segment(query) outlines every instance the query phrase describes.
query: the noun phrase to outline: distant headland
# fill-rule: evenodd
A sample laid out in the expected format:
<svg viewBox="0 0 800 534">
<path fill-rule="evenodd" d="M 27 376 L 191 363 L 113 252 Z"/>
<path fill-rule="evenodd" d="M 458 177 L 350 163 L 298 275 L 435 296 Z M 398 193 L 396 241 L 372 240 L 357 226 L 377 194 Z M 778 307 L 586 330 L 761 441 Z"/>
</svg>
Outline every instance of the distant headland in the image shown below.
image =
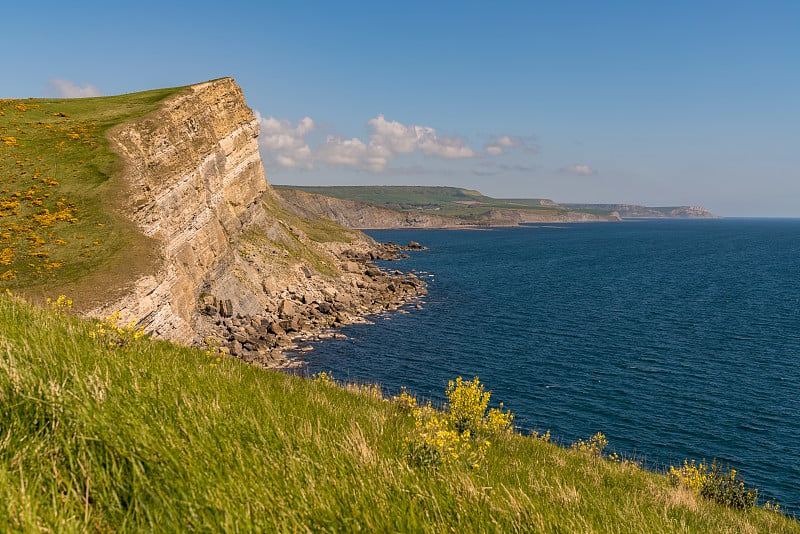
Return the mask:
<svg viewBox="0 0 800 534">
<path fill-rule="evenodd" d="M 655 207 L 625 204 L 565 204 L 546 199 L 498 199 L 484 195 L 478 191 L 454 187 L 432 186 L 311 186 L 273 185 L 274 189 L 283 199 L 301 209 L 333 220 L 345 226 L 361 229 L 398 228 L 444 228 L 486 226 L 515 226 L 527 223 L 601 222 L 618 221 L 630 218 L 716 218 L 706 208 L 693 206 Z"/>
</svg>

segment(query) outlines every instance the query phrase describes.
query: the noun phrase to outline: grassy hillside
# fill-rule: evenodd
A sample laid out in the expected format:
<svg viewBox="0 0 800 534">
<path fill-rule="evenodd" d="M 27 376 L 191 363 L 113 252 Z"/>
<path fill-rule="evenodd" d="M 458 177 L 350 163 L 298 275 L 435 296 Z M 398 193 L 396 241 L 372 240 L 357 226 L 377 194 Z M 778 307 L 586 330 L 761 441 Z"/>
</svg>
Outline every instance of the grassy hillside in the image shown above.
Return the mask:
<svg viewBox="0 0 800 534">
<path fill-rule="evenodd" d="M 475 191 L 451 187 L 417 186 L 329 186 L 325 187 L 303 186 L 283 186 L 277 185 L 276 188 L 289 188 L 349 200 L 354 200 L 372 205 L 394 209 L 414 209 L 424 207 L 438 207 L 471 203 L 489 203 L 494 200 Z"/>
<path fill-rule="evenodd" d="M 603 216 L 608 216 L 615 210 L 609 206 L 588 204 L 581 205 L 571 204 L 566 204 L 560 203 L 559 206 L 566 209 Z M 541 206 L 543 202 L 546 203 L 551 201 L 540 199 L 503 199 L 501 200 L 513 206 L 525 206 L 536 207 Z"/>
<path fill-rule="evenodd" d="M 520 210 L 532 215 L 551 216 L 562 216 L 569 213 L 583 213 L 606 218 L 616 211 L 623 217 L 715 217 L 705 209 L 685 206 L 663 207 L 651 207 L 635 205 L 613 204 L 583 204 L 567 203 L 557 204 L 547 199 L 498 199 L 486 196 L 477 191 L 451 187 L 413 186 L 305 186 L 277 185 L 276 189 L 293 189 L 341 199 L 358 201 L 374 206 L 399 211 L 429 211 L 442 216 L 459 218 L 468 221 L 476 221 L 487 216 L 493 210 Z"/>
<path fill-rule="evenodd" d="M 93 295 L 102 295 L 147 267 L 153 252 L 146 239 L 113 209 L 121 186 L 112 179 L 117 163 L 105 135 L 109 129 L 122 122 L 155 110 L 164 99 L 183 89 L 173 88 L 102 98 L 0 100 L 0 288 L 24 289 L 29 296 L 41 296 L 48 287 L 67 288 L 71 294 L 92 300 Z M 86 277 L 90 273 L 103 273 L 100 277 Z"/>
<path fill-rule="evenodd" d="M 510 200 L 497 199 L 486 196 L 477 191 L 451 187 L 416 186 L 300 186 L 276 185 L 276 189 L 293 189 L 342 199 L 359 201 L 373 206 L 400 211 L 429 211 L 442 216 L 471 220 L 478 219 L 485 216 L 493 209 L 514 209 L 546 215 L 561 215 L 570 211 L 543 199 Z"/>
<path fill-rule="evenodd" d="M 322 274 L 333 276 L 340 273 L 333 257 L 328 253 L 321 253 L 314 245 L 318 243 L 351 243 L 361 237 L 358 231 L 347 228 L 329 220 L 309 212 L 303 213 L 292 211 L 290 207 L 284 206 L 272 191 L 267 190 L 262 198 L 262 204 L 269 219 L 280 227 L 282 231 L 271 236 L 253 230 L 244 236 L 244 240 L 254 247 L 272 246 L 287 252 L 283 259 L 277 257 L 273 260 L 287 262 L 301 260 Z"/>
<path fill-rule="evenodd" d="M 582 452 L 562 449 L 546 441 L 509 434 L 497 434 L 477 466 L 457 461 L 431 469 L 409 463 L 407 438 L 415 433 L 414 417 L 398 403 L 383 401 L 365 387 L 361 392 L 347 391 L 324 380 L 306 380 L 259 369 L 223 356 L 137 337 L 131 331 L 113 329 L 0 295 L 0 531 L 83 531 L 340 531 L 491 532 L 537 531 L 558 532 L 800 532 L 800 525 L 776 513 L 757 508 L 745 513 L 717 505 L 669 482 L 667 477 Z"/>
</svg>

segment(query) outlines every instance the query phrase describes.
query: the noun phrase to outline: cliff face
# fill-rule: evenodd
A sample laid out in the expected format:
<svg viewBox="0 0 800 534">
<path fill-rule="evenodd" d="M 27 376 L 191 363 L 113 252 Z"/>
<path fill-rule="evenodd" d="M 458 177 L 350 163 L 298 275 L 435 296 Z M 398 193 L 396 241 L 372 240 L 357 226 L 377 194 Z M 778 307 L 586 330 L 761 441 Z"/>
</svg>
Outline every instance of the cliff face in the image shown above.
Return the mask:
<svg viewBox="0 0 800 534">
<path fill-rule="evenodd" d="M 155 260 L 150 273 L 132 281 L 122 298 L 114 298 L 89 314 L 105 317 L 118 310 L 124 323 L 133 320 L 153 336 L 195 345 L 210 335 L 233 355 L 265 365 L 286 365 L 280 349 L 293 346 L 298 336 L 318 336 L 322 329 L 358 321 L 362 315 L 396 308 L 425 289 L 413 275 L 388 275 L 367 262 L 371 259 L 396 257 L 399 250 L 379 246 L 368 237 L 312 215 L 299 212 L 275 196 L 265 177 L 257 145 L 258 123 L 245 102 L 241 89 L 230 78 L 194 85 L 167 100 L 158 111 L 121 125 L 110 133 L 110 139 L 123 164 L 117 188 L 121 210 L 150 241 Z"/>
<path fill-rule="evenodd" d="M 614 212 L 608 215 L 598 215 L 584 212 L 564 210 L 563 211 L 545 214 L 538 212 L 519 209 L 493 209 L 488 214 L 486 218 L 487 224 L 499 226 L 512 226 L 520 224 L 533 223 L 555 223 L 588 222 L 615 221 L 621 220 L 618 214 Z"/>
<path fill-rule="evenodd" d="M 656 207 L 626 204 L 570 204 L 563 204 L 563 206 L 576 209 L 586 209 L 609 210 L 616 211 L 623 218 L 719 218 L 703 207 L 697 206 Z"/>
<path fill-rule="evenodd" d="M 412 228 L 440 228 L 464 225 L 456 219 L 420 212 L 401 212 L 377 207 L 358 201 L 342 199 L 302 191 L 294 189 L 281 189 L 275 192 L 297 209 L 306 212 L 310 215 L 316 215 L 324 217 L 344 226 L 361 229 Z"/>
<path fill-rule="evenodd" d="M 359 201 L 343 199 L 292 189 L 281 188 L 275 192 L 298 209 L 330 219 L 344 226 L 361 229 L 412 228 L 448 228 L 481 225 L 486 226 L 514 226 L 526 223 L 546 222 L 550 223 L 575 222 L 619 221 L 620 217 L 615 213 L 608 215 L 596 215 L 591 213 L 563 210 L 545 213 L 524 209 L 498 208 L 490 209 L 478 218 L 471 219 L 442 216 L 423 211 L 399 211 L 377 207 Z M 553 202 L 543 201 L 542 206 L 557 206 Z"/>
<path fill-rule="evenodd" d="M 96 313 L 119 309 L 124 316 L 135 317 L 149 331 L 163 338 L 191 342 L 196 336 L 192 323 L 196 311 L 199 288 L 213 280 L 218 285 L 230 287 L 230 295 L 242 295 L 239 301 L 253 300 L 236 287 L 242 284 L 233 276 L 236 259 L 232 246 L 247 227 L 265 224 L 265 214 L 260 200 L 267 187 L 257 145 L 258 123 L 246 104 L 240 88 L 230 78 L 195 85 L 167 101 L 161 110 L 142 119 L 124 124 L 111 133 L 111 140 L 122 159 L 126 215 L 133 220 L 144 234 L 154 239 L 160 249 L 161 263 L 155 274 L 138 279 L 129 294 L 119 301 L 109 303 Z"/>
</svg>

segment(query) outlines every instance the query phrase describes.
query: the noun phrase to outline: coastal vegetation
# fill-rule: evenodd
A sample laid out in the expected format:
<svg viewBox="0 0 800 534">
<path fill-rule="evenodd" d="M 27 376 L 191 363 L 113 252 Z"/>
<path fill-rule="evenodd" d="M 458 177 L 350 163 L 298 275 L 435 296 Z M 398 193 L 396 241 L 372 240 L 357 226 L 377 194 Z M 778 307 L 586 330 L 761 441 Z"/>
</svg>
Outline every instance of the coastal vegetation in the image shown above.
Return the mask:
<svg viewBox="0 0 800 534">
<path fill-rule="evenodd" d="M 302 260 L 318 272 L 328 275 L 334 275 L 338 273 L 338 269 L 329 254 L 320 253 L 309 244 L 309 240 L 313 243 L 352 243 L 357 237 L 357 232 L 311 213 L 305 213 L 301 216 L 283 206 L 275 195 L 268 192 L 263 195 L 262 203 L 267 214 L 285 229 L 282 235 L 277 238 L 281 241 L 272 240 L 262 232 L 251 232 L 244 238 L 256 246 L 268 239 L 273 247 L 284 252 L 287 259 L 296 260 Z"/>
<path fill-rule="evenodd" d="M 353 200 L 377 207 L 398 211 L 415 211 L 430 212 L 443 217 L 451 217 L 468 221 L 477 220 L 488 215 L 493 209 L 510 209 L 550 216 L 567 214 L 568 210 L 546 199 L 529 199 L 522 201 L 510 201 L 488 197 L 477 191 L 454 187 L 432 186 L 279 186 L 275 189 L 293 189 L 348 200 Z M 586 213 L 598 210 L 572 210 L 577 212 Z M 610 215 L 611 210 L 598 212 L 603 215 Z"/>
<path fill-rule="evenodd" d="M 310 380 L 260 369 L 231 356 L 212 338 L 204 351 L 149 338 L 135 320 L 123 323 L 118 312 L 98 321 L 72 316 L 73 299 L 52 294 L 66 291 L 78 302 L 100 302 L 157 262 L 158 247 L 117 210 L 126 194 L 107 135 L 112 128 L 156 110 L 182 87 L 104 98 L 0 100 L 0 439 L 0 531 L 118 531 L 164 530 L 313 531 L 638 531 L 799 532 L 798 523 L 774 511 L 754 506 L 758 497 L 731 470 L 688 462 L 666 475 L 644 471 L 635 463 L 604 453 L 608 441 L 601 432 L 566 449 L 549 442 L 549 433 L 522 435 L 513 428 L 513 415 L 497 404 L 481 381 L 456 378 L 446 386 L 447 404 L 434 407 L 406 392 L 387 399 L 378 385 L 340 383 L 324 372 Z M 287 207 L 267 190 L 261 199 L 268 228 L 245 230 L 235 249 L 245 259 L 269 251 L 275 263 L 304 264 L 323 276 L 338 276 L 340 267 L 317 243 L 347 247 L 361 236 L 324 218 Z M 502 201 L 457 188 L 384 189 L 377 192 L 392 209 L 429 211 L 469 219 L 496 208 L 554 212 L 564 209 L 545 200 Z"/>
<path fill-rule="evenodd" d="M 0 288 L 25 291 L 27 295 L 43 297 L 47 289 L 56 286 L 76 297 L 101 293 L 125 280 L 142 268 L 150 252 L 147 240 L 132 224 L 112 208 L 122 201 L 120 184 L 113 182 L 117 161 L 109 146 L 106 134 L 110 128 L 157 109 L 162 101 L 182 89 L 172 88 L 101 98 L 0 100 Z M 99 279 L 87 279 L 87 273 L 94 273 Z"/>
<path fill-rule="evenodd" d="M 497 405 L 490 406 L 489 392 L 477 381 L 455 380 L 447 390 L 449 402 L 440 412 L 406 393 L 387 401 L 373 385 L 341 385 L 327 375 L 310 380 L 253 367 L 212 348 L 204 350 L 178 346 L 139 335 L 130 325 L 118 325 L 113 316 L 105 321 L 88 321 L 70 315 L 68 298 L 53 299 L 48 307 L 36 307 L 8 294 L 0 296 L 0 512 L 0 530 L 119 531 L 163 530 L 314 531 L 543 531 L 566 532 L 800 532 L 800 524 L 784 515 L 755 506 L 745 512 L 707 499 L 665 474 L 656 474 L 592 451 L 564 449 L 544 439 L 508 431 L 512 416 Z M 413 444 L 427 443 L 425 424 L 435 418 L 433 437 L 449 431 L 475 453 L 450 461 L 413 462 Z"/>
<path fill-rule="evenodd" d="M 430 208 L 470 203 L 490 203 L 495 200 L 486 196 L 477 191 L 451 187 L 413 186 L 286 186 L 276 185 L 276 189 L 290 188 L 350 200 L 354 200 L 381 207 L 400 209 L 410 209 L 421 208 L 426 206 Z"/>
<path fill-rule="evenodd" d="M 276 189 L 291 198 L 303 199 L 296 192 L 300 192 L 359 203 L 407 215 L 433 215 L 450 219 L 449 224 L 508 225 L 512 223 L 555 220 L 572 221 L 615 221 L 623 218 L 715 218 L 705 208 L 694 206 L 653 207 L 623 204 L 581 204 L 559 203 L 540 198 L 511 198 L 501 199 L 489 197 L 477 191 L 454 187 L 434 186 L 312 186 L 276 185 Z"/>
</svg>

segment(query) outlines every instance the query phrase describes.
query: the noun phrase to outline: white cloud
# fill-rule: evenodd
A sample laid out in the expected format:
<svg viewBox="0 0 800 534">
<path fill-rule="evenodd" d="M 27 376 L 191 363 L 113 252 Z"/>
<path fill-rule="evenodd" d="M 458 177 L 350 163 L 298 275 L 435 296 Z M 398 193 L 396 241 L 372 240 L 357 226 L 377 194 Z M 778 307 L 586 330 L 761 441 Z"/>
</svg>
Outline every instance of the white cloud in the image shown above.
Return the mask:
<svg viewBox="0 0 800 534">
<path fill-rule="evenodd" d="M 460 158 L 470 158 L 475 156 L 475 152 L 458 138 L 439 137 L 434 128 L 422 126 L 410 125 L 406 126 L 396 121 L 387 121 L 383 115 L 379 115 L 367 122 L 372 129 L 369 138 L 371 148 L 388 150 L 393 154 L 404 154 L 413 152 L 417 148 L 425 155 L 440 157 L 449 159 Z"/>
<path fill-rule="evenodd" d="M 359 166 L 366 157 L 368 151 L 368 147 L 364 142 L 357 138 L 347 139 L 335 136 L 328 136 L 325 142 L 319 146 L 316 152 L 317 158 L 325 164 L 332 165 Z"/>
<path fill-rule="evenodd" d="M 102 96 L 101 90 L 90 84 L 86 84 L 81 87 L 77 84 L 69 80 L 58 78 L 53 78 L 48 81 L 48 89 L 58 97 L 65 98 L 81 98 Z"/>
<path fill-rule="evenodd" d="M 297 126 L 293 126 L 289 120 L 279 120 L 272 117 L 264 118 L 257 109 L 255 114 L 260 126 L 259 145 L 263 149 L 266 162 L 277 167 L 312 169 L 313 165 L 312 151 L 305 139 L 307 135 L 315 129 L 314 121 L 307 116 L 297 122 Z"/>
<path fill-rule="evenodd" d="M 394 155 L 392 151 L 383 146 L 367 144 L 357 138 L 347 139 L 335 136 L 329 136 L 324 143 L 317 148 L 316 156 L 319 161 L 331 166 L 349 166 L 377 173 L 383 172 L 387 167 L 390 160 Z"/>
<path fill-rule="evenodd" d="M 531 145 L 526 139 L 519 137 L 512 137 L 507 135 L 503 135 L 484 145 L 484 150 L 488 155 L 495 156 L 502 154 L 508 149 L 515 148 L 524 148 L 526 152 L 535 153 L 536 149 L 535 145 Z"/>
<path fill-rule="evenodd" d="M 439 137 L 434 128 L 414 125 L 405 125 L 396 121 L 388 121 L 382 114 L 367 121 L 368 130 L 368 138 L 366 142 L 358 138 L 347 138 L 331 135 L 313 151 L 313 160 L 332 166 L 348 166 L 375 173 L 385 172 L 391 161 L 399 155 L 408 154 L 418 151 L 428 156 L 450 159 L 475 157 L 476 153 L 459 138 Z"/>
<path fill-rule="evenodd" d="M 416 146 L 419 137 L 416 126 L 406 126 L 396 121 L 387 121 L 383 115 L 380 115 L 368 121 L 368 125 L 374 129 L 370 135 L 370 144 L 379 147 L 385 148 L 394 153 L 404 154 L 413 152 Z"/>
<path fill-rule="evenodd" d="M 420 150 L 426 155 L 434 156 L 449 159 L 471 158 L 476 156 L 476 153 L 459 138 L 438 137 L 432 128 L 426 128 L 421 131 L 418 143 Z"/>
<path fill-rule="evenodd" d="M 597 174 L 596 170 L 587 165 L 581 164 L 577 164 L 569 166 L 560 169 L 560 170 L 567 173 L 577 175 L 584 176 L 588 176 Z"/>
<path fill-rule="evenodd" d="M 316 124 L 310 117 L 303 118 L 295 125 L 290 121 L 277 119 L 273 117 L 265 118 L 256 110 L 256 116 L 261 127 L 259 141 L 267 166 L 312 169 L 318 164 L 350 167 L 374 173 L 383 173 L 398 156 L 415 153 L 420 153 L 426 156 L 447 159 L 459 159 L 474 158 L 484 154 L 475 151 L 460 137 L 440 136 L 433 127 L 419 126 L 386 119 L 384 115 L 378 115 L 367 122 L 366 139 L 355 137 L 349 138 L 338 135 L 330 135 L 322 142 L 314 147 L 310 146 L 308 140 L 309 135 L 318 131 Z M 501 136 L 485 147 L 485 152 L 491 155 L 503 154 L 504 148 L 528 147 L 523 139 L 506 136 Z"/>
<path fill-rule="evenodd" d="M 502 147 L 510 147 L 521 146 L 522 141 L 518 139 L 513 139 L 506 135 L 497 139 L 496 144 Z"/>
</svg>

